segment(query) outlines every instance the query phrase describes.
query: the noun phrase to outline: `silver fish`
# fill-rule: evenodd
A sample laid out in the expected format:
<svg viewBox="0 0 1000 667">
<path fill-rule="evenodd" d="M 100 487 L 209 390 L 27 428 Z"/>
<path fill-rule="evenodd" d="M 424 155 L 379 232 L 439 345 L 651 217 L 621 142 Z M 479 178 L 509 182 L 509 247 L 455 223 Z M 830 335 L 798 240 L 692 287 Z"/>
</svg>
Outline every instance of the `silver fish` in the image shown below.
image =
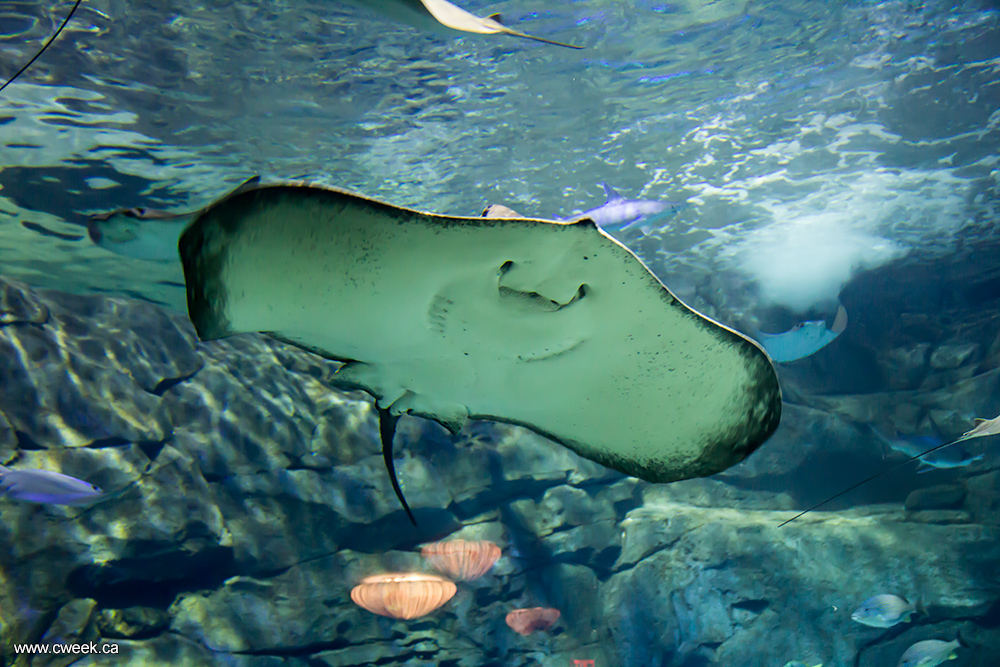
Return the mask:
<svg viewBox="0 0 1000 667">
<path fill-rule="evenodd" d="M 888 594 L 880 594 L 871 597 L 864 601 L 858 609 L 853 612 L 851 616 L 852 620 L 871 627 L 882 628 L 890 628 L 900 623 L 910 621 L 912 615 L 917 613 L 917 607 L 899 596 Z"/>
<path fill-rule="evenodd" d="M 15 500 L 39 503 L 71 505 L 83 505 L 92 503 L 103 496 L 101 489 L 82 480 L 56 472 L 35 469 L 25 470 L 15 470 L 0 466 L 0 492 Z"/>
<path fill-rule="evenodd" d="M 872 426 L 871 428 L 875 435 L 890 449 L 910 457 L 920 457 L 920 465 L 917 470 L 918 473 L 925 473 L 937 469 L 949 469 L 967 466 L 983 458 L 984 454 L 973 454 L 958 444 L 962 438 L 942 447 L 942 440 L 933 436 L 921 436 L 911 435 L 888 438 Z"/>
<path fill-rule="evenodd" d="M 949 446 L 921 457 L 921 463 L 916 473 L 924 473 L 939 469 L 947 469 L 965 467 L 984 458 L 984 453 L 972 454 L 962 446 Z"/>
<path fill-rule="evenodd" d="M 901 657 L 897 667 L 935 667 L 948 660 L 956 659 L 957 655 L 956 650 L 963 645 L 957 640 L 949 642 L 937 640 L 925 640 L 911 645 Z"/>
<path fill-rule="evenodd" d="M 656 227 L 649 223 L 653 220 L 663 221 L 677 212 L 682 206 L 678 203 L 647 200 L 627 200 L 606 183 L 600 183 L 606 195 L 606 202 L 600 206 L 562 220 L 567 221 L 592 220 L 601 228 L 607 231 L 620 231 L 628 228 L 641 219 L 647 223 L 640 226 L 644 233 L 648 233 Z"/>
</svg>

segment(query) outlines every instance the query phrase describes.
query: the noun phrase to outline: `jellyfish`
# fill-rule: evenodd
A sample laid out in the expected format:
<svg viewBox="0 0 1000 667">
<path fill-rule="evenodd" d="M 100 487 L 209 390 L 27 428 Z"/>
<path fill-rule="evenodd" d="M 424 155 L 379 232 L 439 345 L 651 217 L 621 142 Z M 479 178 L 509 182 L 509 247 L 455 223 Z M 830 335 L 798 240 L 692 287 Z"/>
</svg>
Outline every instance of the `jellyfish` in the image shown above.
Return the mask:
<svg viewBox="0 0 1000 667">
<path fill-rule="evenodd" d="M 447 602 L 455 595 L 457 588 L 452 581 L 437 575 L 418 573 L 387 573 L 367 577 L 351 590 L 351 599 L 357 605 L 373 613 L 399 619 L 411 619 L 422 616 L 440 607 Z"/>
<path fill-rule="evenodd" d="M 433 543 L 423 547 L 422 552 L 423 557 L 436 569 L 457 580 L 468 581 L 480 578 L 489 571 L 501 555 L 501 549 L 495 544 L 488 541 L 468 541 L 458 540 Z"/>
<path fill-rule="evenodd" d="M 558 609 L 536 607 L 536 608 L 517 609 L 507 614 L 506 623 L 517 633 L 525 636 L 535 631 L 545 630 L 551 627 L 562 615 Z"/>
</svg>

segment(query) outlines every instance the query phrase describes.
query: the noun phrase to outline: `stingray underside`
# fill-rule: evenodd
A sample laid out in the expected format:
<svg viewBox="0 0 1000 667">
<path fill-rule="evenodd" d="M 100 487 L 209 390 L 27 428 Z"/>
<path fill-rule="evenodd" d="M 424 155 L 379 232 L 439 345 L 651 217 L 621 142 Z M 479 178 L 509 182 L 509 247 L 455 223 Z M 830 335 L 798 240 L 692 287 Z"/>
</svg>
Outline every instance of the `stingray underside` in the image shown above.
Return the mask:
<svg viewBox="0 0 1000 667">
<path fill-rule="evenodd" d="M 455 431 L 470 417 L 523 425 L 615 470 L 650 481 L 663 482 L 713 474 L 742 460 L 774 432 L 780 417 L 780 392 L 774 368 L 757 343 L 702 316 L 676 299 L 634 254 L 587 220 L 571 224 L 529 219 L 443 217 L 400 208 L 337 190 L 304 185 L 273 185 L 244 192 L 207 208 L 179 239 L 191 318 L 202 340 L 243 332 L 264 332 L 346 364 L 334 375 L 337 386 L 364 389 L 393 415 L 408 413 L 434 419 Z"/>
</svg>

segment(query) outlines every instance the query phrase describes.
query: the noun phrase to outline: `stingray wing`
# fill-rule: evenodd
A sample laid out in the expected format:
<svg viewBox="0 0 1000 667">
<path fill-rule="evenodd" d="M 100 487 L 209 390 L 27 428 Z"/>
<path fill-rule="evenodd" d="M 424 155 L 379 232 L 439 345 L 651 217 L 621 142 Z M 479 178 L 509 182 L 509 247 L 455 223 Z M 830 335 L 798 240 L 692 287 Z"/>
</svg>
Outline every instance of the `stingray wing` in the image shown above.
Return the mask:
<svg viewBox="0 0 1000 667">
<path fill-rule="evenodd" d="M 202 211 L 175 213 L 139 207 L 119 210 L 92 216 L 88 222 L 88 232 L 91 239 L 96 245 L 120 255 L 142 260 L 177 261 L 177 243 L 180 235 Z M 259 175 L 254 175 L 215 203 L 259 186 Z"/>
<path fill-rule="evenodd" d="M 480 34 L 504 34 L 574 49 L 581 49 L 581 47 L 527 34 L 508 27 L 501 22 L 499 13 L 486 17 L 479 17 L 445 0 L 352 0 L 356 4 L 374 9 L 385 15 L 422 29 L 442 32 L 441 27 L 456 31 Z"/>
<path fill-rule="evenodd" d="M 572 224 L 530 219 L 445 217 L 399 208 L 337 190 L 284 184 L 247 191 L 208 208 L 179 239 L 191 318 L 202 339 L 260 330 L 347 364 L 335 376 L 340 386 L 364 389 L 394 414 L 409 413 L 432 418 L 454 429 L 470 417 L 521 424 L 607 466 L 642 479 L 662 482 L 712 474 L 741 461 L 772 434 L 780 418 L 780 392 L 774 368 L 757 344 L 695 312 L 676 299 L 630 251 L 587 220 Z"/>
</svg>

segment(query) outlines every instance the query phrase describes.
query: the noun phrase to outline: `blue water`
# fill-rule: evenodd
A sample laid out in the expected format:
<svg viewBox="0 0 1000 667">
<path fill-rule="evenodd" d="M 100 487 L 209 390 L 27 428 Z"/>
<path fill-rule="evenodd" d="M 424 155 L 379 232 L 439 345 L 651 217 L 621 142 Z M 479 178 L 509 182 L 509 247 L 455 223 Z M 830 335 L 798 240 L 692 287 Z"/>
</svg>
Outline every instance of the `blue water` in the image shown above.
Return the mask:
<svg viewBox="0 0 1000 667">
<path fill-rule="evenodd" d="M 991 261 L 1000 230 L 1000 13 L 996 2 L 650 1 L 464 0 L 462 6 L 481 17 L 499 10 L 508 25 L 529 33 L 585 46 L 579 52 L 506 36 L 431 35 L 333 0 L 240 0 L 233 2 L 85 0 L 60 37 L 28 71 L 0 94 L 0 273 L 35 287 L 142 298 L 185 313 L 183 277 L 175 261 L 144 262 L 94 246 L 85 227 L 91 214 L 135 206 L 184 211 L 202 207 L 256 173 L 267 181 L 303 179 L 442 214 L 478 215 L 487 204 L 504 204 L 529 217 L 564 218 L 604 203 L 603 181 L 627 198 L 685 203 L 660 229 L 643 232 L 638 224 L 616 233 L 673 292 L 702 312 L 743 331 L 781 332 L 802 321 L 833 317 L 839 300 L 852 316 L 845 335 L 816 357 L 781 370 L 788 404 L 785 419 L 810 441 L 785 439 L 728 473 L 737 506 L 741 491 L 788 491 L 801 508 L 900 458 L 877 449 L 858 423 L 902 423 L 901 413 L 914 416 L 905 435 L 950 439 L 1000 409 L 995 387 L 935 359 L 916 343 L 953 324 L 981 342 L 976 378 L 996 370 L 997 265 Z M 738 664 L 706 661 L 715 639 L 697 636 L 705 610 L 674 597 L 667 582 L 662 591 L 626 591 L 612 633 L 619 641 L 621 665 L 758 665 L 752 643 Z M 6 81 L 58 27 L 72 2 L 0 2 L 0 81 Z M 868 502 L 902 502 L 911 490 L 955 478 L 938 471 L 877 486 L 832 508 Z M 899 361 L 886 351 L 912 344 L 932 376 L 901 379 L 874 370 Z M 837 667 L 848 665 L 844 637 L 818 633 L 802 644 Z M 646 619 L 669 609 L 678 622 L 667 642 L 688 652 L 666 653 Z M 954 409 L 946 414 L 922 397 L 930 392 L 954 392 Z M 724 574 L 704 572 L 704 588 L 726 589 Z M 788 621 L 822 627 L 831 611 Z M 961 665 L 996 665 L 999 658 L 981 653 Z M 947 575 L 968 581 L 980 574 L 953 567 Z M 837 458 L 867 442 L 861 461 Z M 850 601 L 823 599 L 816 609 L 838 609 Z M 845 419 L 843 423 L 814 416 L 820 408 Z M 762 655 L 783 655 L 771 645 Z"/>
<path fill-rule="evenodd" d="M 561 217 L 602 204 L 601 180 L 629 198 L 690 202 L 663 233 L 641 244 L 638 231 L 624 237 L 663 278 L 684 286 L 709 274 L 756 287 L 730 307 L 748 311 L 762 300 L 800 311 L 831 302 L 852 273 L 911 252 L 949 252 L 962 226 L 996 213 L 997 11 L 990 3 L 853 2 L 832 7 L 821 2 L 743 3 L 565 2 L 542 11 L 530 2 L 503 2 L 504 20 L 522 30 L 587 46 L 578 52 L 507 37 L 427 35 L 342 4 L 325 1 L 233 3 L 220 8 L 182 2 L 163 9 L 135 3 L 87 1 L 46 55 L 0 98 L 0 142 L 3 152 L 0 258 L 8 275 L 74 291 L 129 291 L 181 307 L 177 292 L 160 283 L 178 280 L 177 270 L 124 261 L 91 248 L 85 235 L 75 242 L 23 228 L 24 221 L 73 237 L 88 213 L 140 205 L 160 208 L 201 206 L 255 172 L 270 180 L 303 177 L 435 212 L 477 215 L 487 203 L 503 203 L 528 216 Z M 4 72 L 27 60 L 63 18 L 68 7 L 19 1 L 1 25 Z M 499 7 L 471 1 L 466 8 L 484 15 Z"/>
</svg>

